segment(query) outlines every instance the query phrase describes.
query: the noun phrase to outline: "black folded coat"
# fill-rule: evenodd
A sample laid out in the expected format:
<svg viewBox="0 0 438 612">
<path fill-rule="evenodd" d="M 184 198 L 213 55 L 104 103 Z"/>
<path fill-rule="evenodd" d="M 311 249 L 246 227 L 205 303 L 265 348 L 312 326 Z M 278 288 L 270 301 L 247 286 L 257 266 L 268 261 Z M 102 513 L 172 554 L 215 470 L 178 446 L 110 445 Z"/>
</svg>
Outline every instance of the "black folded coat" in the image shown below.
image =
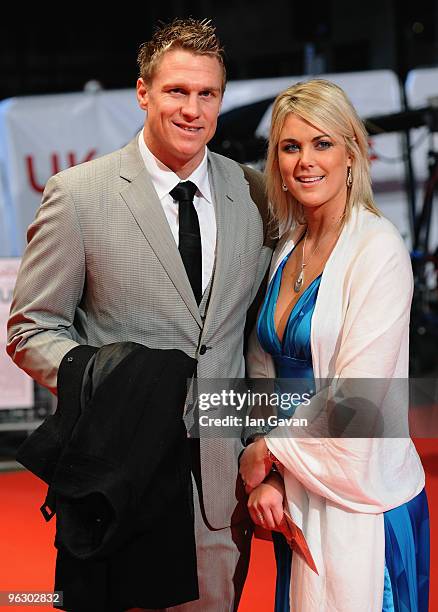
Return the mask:
<svg viewBox="0 0 438 612">
<path fill-rule="evenodd" d="M 61 609 L 77 612 L 119 612 L 132 607 L 155 608 L 168 607 L 198 598 L 192 491 L 190 469 L 190 450 L 182 417 L 188 381 L 195 372 L 196 362 L 181 351 L 151 349 L 136 343 L 121 342 L 99 348 L 78 345 L 64 357 L 58 372 L 58 407 L 19 449 L 17 460 L 49 484 L 48 503 L 56 507 L 57 525 L 55 544 L 58 549 L 55 589 L 63 591 L 64 599 Z M 50 508 L 44 507 L 43 512 L 48 520 Z"/>
</svg>

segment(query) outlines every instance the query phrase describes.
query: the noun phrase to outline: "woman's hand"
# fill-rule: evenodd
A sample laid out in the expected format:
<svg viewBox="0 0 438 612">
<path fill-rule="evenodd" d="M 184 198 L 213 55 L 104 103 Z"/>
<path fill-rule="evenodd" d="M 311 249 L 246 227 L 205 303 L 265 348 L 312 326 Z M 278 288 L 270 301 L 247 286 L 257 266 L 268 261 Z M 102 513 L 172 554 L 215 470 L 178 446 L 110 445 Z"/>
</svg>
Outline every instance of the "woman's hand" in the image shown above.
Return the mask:
<svg viewBox="0 0 438 612">
<path fill-rule="evenodd" d="M 283 518 L 283 502 L 285 494 L 284 484 L 282 478 L 278 472 L 271 472 L 262 484 L 258 486 L 250 493 L 248 501 L 248 507 L 251 518 L 254 523 L 262 527 L 272 530 L 277 530 Z"/>
<path fill-rule="evenodd" d="M 249 493 L 263 482 L 265 478 L 270 471 L 273 461 L 269 461 L 267 445 L 263 437 L 261 437 L 247 446 L 240 458 L 240 466 L 239 471 L 247 493 Z"/>
</svg>

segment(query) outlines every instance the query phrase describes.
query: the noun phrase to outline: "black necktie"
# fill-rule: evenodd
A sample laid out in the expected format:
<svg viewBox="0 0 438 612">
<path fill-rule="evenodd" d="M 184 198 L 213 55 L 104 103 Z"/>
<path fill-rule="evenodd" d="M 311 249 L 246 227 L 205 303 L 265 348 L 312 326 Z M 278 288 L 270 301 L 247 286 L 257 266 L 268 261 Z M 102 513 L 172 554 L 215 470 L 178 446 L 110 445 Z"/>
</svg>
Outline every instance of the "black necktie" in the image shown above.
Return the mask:
<svg viewBox="0 0 438 612">
<path fill-rule="evenodd" d="M 199 223 L 198 216 L 193 203 L 193 199 L 197 189 L 196 185 L 190 181 L 185 181 L 178 184 L 175 188 L 170 191 L 170 195 L 179 203 L 179 251 L 189 279 L 195 297 L 198 304 L 200 303 L 202 296 L 202 254 L 200 228 Z"/>
</svg>

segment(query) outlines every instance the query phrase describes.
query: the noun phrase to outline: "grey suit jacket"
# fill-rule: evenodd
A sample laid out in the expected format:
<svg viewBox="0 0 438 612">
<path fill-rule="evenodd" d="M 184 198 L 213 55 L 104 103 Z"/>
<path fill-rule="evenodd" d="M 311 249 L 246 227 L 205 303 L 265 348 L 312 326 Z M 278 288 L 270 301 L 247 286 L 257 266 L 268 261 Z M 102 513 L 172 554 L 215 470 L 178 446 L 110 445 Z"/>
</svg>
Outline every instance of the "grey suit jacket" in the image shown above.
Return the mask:
<svg viewBox="0 0 438 612">
<path fill-rule="evenodd" d="M 217 240 L 215 268 L 208 306 L 204 321 L 194 297 L 181 259 L 161 205 L 145 167 L 135 138 L 125 147 L 108 155 L 61 172 L 48 181 L 40 208 L 28 232 L 28 246 L 24 254 L 15 290 L 8 327 L 8 352 L 17 364 L 41 384 L 55 392 L 58 367 L 64 355 L 78 343 L 99 346 L 120 341 L 133 341 L 155 348 L 177 348 L 198 360 L 198 377 L 203 378 L 234 378 L 244 376 L 243 334 L 246 312 L 262 280 L 271 256 L 271 248 L 264 245 L 263 223 L 258 209 L 250 196 L 248 184 L 239 165 L 229 159 L 209 152 L 208 159 L 217 217 Z M 218 528 L 229 524 L 236 505 L 237 456 L 241 449 L 240 439 L 202 439 L 201 444 L 201 462 L 206 516 L 212 526 Z M 198 350 L 203 345 L 210 347 L 203 355 Z"/>
</svg>

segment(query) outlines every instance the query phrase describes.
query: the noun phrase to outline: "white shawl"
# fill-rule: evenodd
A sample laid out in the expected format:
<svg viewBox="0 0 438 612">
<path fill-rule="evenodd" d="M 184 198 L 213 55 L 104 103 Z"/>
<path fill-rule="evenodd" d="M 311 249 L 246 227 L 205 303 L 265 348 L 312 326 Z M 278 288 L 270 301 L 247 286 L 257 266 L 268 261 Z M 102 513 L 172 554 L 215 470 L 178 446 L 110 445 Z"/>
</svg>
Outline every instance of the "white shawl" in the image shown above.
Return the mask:
<svg viewBox="0 0 438 612">
<path fill-rule="evenodd" d="M 407 502 L 424 488 L 424 472 L 411 438 L 275 438 L 275 429 L 265 439 L 268 447 L 283 465 L 287 501 L 291 515 L 303 530 L 319 571 L 318 577 L 297 555 L 293 555 L 291 585 L 291 611 L 296 612 L 381 612 L 382 606 L 384 570 L 384 535 L 383 512 Z M 409 255 L 399 233 L 389 221 L 362 209 L 354 210 L 326 264 L 321 281 L 311 325 L 311 349 L 315 379 L 345 379 L 360 378 L 399 379 L 408 377 L 408 354 L 409 320 L 413 281 Z M 254 332 L 251 337 L 248 356 L 248 370 L 251 378 L 276 378 L 272 357 L 263 351 Z M 303 228 L 298 228 L 279 242 L 271 267 L 271 278 L 284 257 L 292 248 Z M 300 406 L 294 416 L 306 416 L 306 407 Z"/>
</svg>

